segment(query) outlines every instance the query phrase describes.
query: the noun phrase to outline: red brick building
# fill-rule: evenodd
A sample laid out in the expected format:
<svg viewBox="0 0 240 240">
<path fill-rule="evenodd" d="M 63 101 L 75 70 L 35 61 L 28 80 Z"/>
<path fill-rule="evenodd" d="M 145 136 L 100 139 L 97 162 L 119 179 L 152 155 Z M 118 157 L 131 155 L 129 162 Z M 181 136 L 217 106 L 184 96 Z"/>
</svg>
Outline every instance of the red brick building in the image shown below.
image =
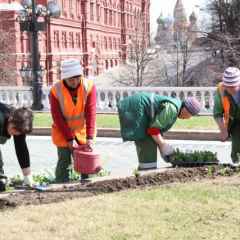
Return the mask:
<svg viewBox="0 0 240 240">
<path fill-rule="evenodd" d="M 39 33 L 39 40 L 40 62 L 44 69 L 44 85 L 50 85 L 59 79 L 59 67 L 61 60 L 68 58 L 77 58 L 81 60 L 86 75 L 95 75 L 114 67 L 125 61 L 128 57 L 128 44 L 132 34 L 135 30 L 135 26 L 137 21 L 141 20 L 144 26 L 147 42 L 149 42 L 150 20 L 149 14 L 150 4 L 150 0 L 56 0 L 61 8 L 61 14 L 60 18 L 54 18 L 46 19 L 47 23 L 46 31 Z M 19 22 L 16 22 L 17 12 L 14 10 L 5 10 L 1 10 L 0 19 L 0 28 L 9 31 L 10 29 L 14 32 L 15 40 L 11 41 L 13 53 L 16 53 L 15 64 L 18 71 L 22 66 L 26 67 L 31 65 L 31 44 L 29 32 L 20 32 Z M 22 79 L 19 75 L 11 85 L 24 85 L 28 84 L 27 78 Z M 9 7 L 12 4 L 21 1 L 0 0 L 0 8 L 2 3 L 8 3 Z M 37 3 L 47 5 L 47 0 L 36 0 Z M 9 85 L 10 83 L 0 79 L 0 85 Z"/>
</svg>

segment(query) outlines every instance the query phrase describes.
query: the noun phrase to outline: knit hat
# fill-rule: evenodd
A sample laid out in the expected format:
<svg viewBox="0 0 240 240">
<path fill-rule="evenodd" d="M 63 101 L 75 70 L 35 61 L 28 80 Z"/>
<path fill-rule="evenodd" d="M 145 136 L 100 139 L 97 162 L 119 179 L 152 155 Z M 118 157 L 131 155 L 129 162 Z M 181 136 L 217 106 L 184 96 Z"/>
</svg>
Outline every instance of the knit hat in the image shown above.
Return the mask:
<svg viewBox="0 0 240 240">
<path fill-rule="evenodd" d="M 189 97 L 185 99 L 183 103 L 184 103 L 184 107 L 186 107 L 186 108 L 193 116 L 198 114 L 199 113 L 201 109 L 201 105 L 199 101 L 195 98 L 193 97 Z"/>
<path fill-rule="evenodd" d="M 232 87 L 237 86 L 240 84 L 240 70 L 238 68 L 234 67 L 227 67 L 229 68 L 225 69 L 223 76 L 223 84 L 224 86 L 228 86 Z"/>
<path fill-rule="evenodd" d="M 77 76 L 83 75 L 83 70 L 79 60 L 75 59 L 68 59 L 61 62 L 61 79 L 66 79 L 71 78 Z"/>
</svg>

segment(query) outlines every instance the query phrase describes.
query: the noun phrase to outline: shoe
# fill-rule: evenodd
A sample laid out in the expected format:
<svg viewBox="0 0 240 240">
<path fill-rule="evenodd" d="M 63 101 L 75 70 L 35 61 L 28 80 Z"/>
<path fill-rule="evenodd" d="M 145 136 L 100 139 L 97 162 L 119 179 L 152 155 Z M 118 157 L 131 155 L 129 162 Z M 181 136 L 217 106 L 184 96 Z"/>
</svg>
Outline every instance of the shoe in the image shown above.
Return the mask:
<svg viewBox="0 0 240 240">
<path fill-rule="evenodd" d="M 31 188 L 33 185 L 33 180 L 31 175 L 27 175 L 29 176 L 24 176 L 23 182 L 23 186 L 26 186 Z"/>
<path fill-rule="evenodd" d="M 157 167 L 153 167 L 149 168 L 138 167 L 138 169 L 136 170 L 141 171 L 145 171 L 157 169 Z"/>
<path fill-rule="evenodd" d="M 234 168 L 240 168 L 240 162 L 234 162 L 230 163 L 230 166 Z"/>
<path fill-rule="evenodd" d="M 87 174 L 81 174 L 80 183 L 85 184 L 83 183 L 88 183 L 92 180 L 89 179 L 89 175 Z"/>
<path fill-rule="evenodd" d="M 0 192 L 2 192 L 6 191 L 6 187 L 7 181 L 5 178 L 1 178 L 3 179 L 0 179 Z"/>
<path fill-rule="evenodd" d="M 144 163 L 140 162 L 138 166 L 138 170 L 141 171 L 150 170 L 157 169 L 157 162 Z"/>
</svg>

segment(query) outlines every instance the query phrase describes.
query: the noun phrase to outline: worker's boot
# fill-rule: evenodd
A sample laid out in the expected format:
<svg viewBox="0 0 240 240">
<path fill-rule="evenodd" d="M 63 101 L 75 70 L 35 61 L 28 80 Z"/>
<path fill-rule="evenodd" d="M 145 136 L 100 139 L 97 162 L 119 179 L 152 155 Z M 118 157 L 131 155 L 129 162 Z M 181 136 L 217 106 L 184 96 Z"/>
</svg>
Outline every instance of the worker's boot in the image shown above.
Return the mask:
<svg viewBox="0 0 240 240">
<path fill-rule="evenodd" d="M 156 169 L 157 167 L 157 145 L 151 137 L 147 138 L 147 139 L 139 141 L 135 141 L 135 142 L 137 153 L 139 163 L 138 170 L 145 170 Z"/>
<path fill-rule="evenodd" d="M 58 161 L 55 172 L 56 180 L 57 183 L 69 182 L 69 178 L 70 170 L 69 168 L 71 164 L 71 151 L 67 148 L 62 148 L 58 147 Z"/>
<path fill-rule="evenodd" d="M 2 175 L 1 177 L 0 175 L 0 192 L 6 191 L 7 179 L 7 177 Z"/>
</svg>

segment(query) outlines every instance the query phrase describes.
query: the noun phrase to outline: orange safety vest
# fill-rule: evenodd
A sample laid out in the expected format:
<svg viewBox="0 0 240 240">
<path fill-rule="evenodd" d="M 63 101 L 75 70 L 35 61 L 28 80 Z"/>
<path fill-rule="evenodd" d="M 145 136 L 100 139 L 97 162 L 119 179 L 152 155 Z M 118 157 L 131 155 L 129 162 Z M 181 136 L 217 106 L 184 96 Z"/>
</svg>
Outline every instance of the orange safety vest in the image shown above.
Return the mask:
<svg viewBox="0 0 240 240">
<path fill-rule="evenodd" d="M 228 127 L 230 115 L 230 103 L 229 99 L 224 93 L 224 87 L 222 83 L 219 83 L 218 88 L 218 92 L 220 93 L 221 99 L 222 104 L 224 112 L 223 116 L 224 118 L 224 124 L 227 128 Z"/>
<path fill-rule="evenodd" d="M 81 78 L 80 83 L 77 94 L 77 102 L 75 105 L 74 103 L 68 89 L 64 85 L 63 80 L 56 83 L 51 89 L 51 93 L 59 101 L 61 111 L 69 127 L 73 132 L 77 139 L 81 144 L 86 144 L 86 134 L 85 111 L 85 106 L 88 94 L 91 92 L 93 85 L 93 81 L 87 79 Z M 52 129 L 52 140 L 55 145 L 59 147 L 67 147 L 67 141 L 64 137 L 60 129 L 53 122 Z"/>
</svg>

